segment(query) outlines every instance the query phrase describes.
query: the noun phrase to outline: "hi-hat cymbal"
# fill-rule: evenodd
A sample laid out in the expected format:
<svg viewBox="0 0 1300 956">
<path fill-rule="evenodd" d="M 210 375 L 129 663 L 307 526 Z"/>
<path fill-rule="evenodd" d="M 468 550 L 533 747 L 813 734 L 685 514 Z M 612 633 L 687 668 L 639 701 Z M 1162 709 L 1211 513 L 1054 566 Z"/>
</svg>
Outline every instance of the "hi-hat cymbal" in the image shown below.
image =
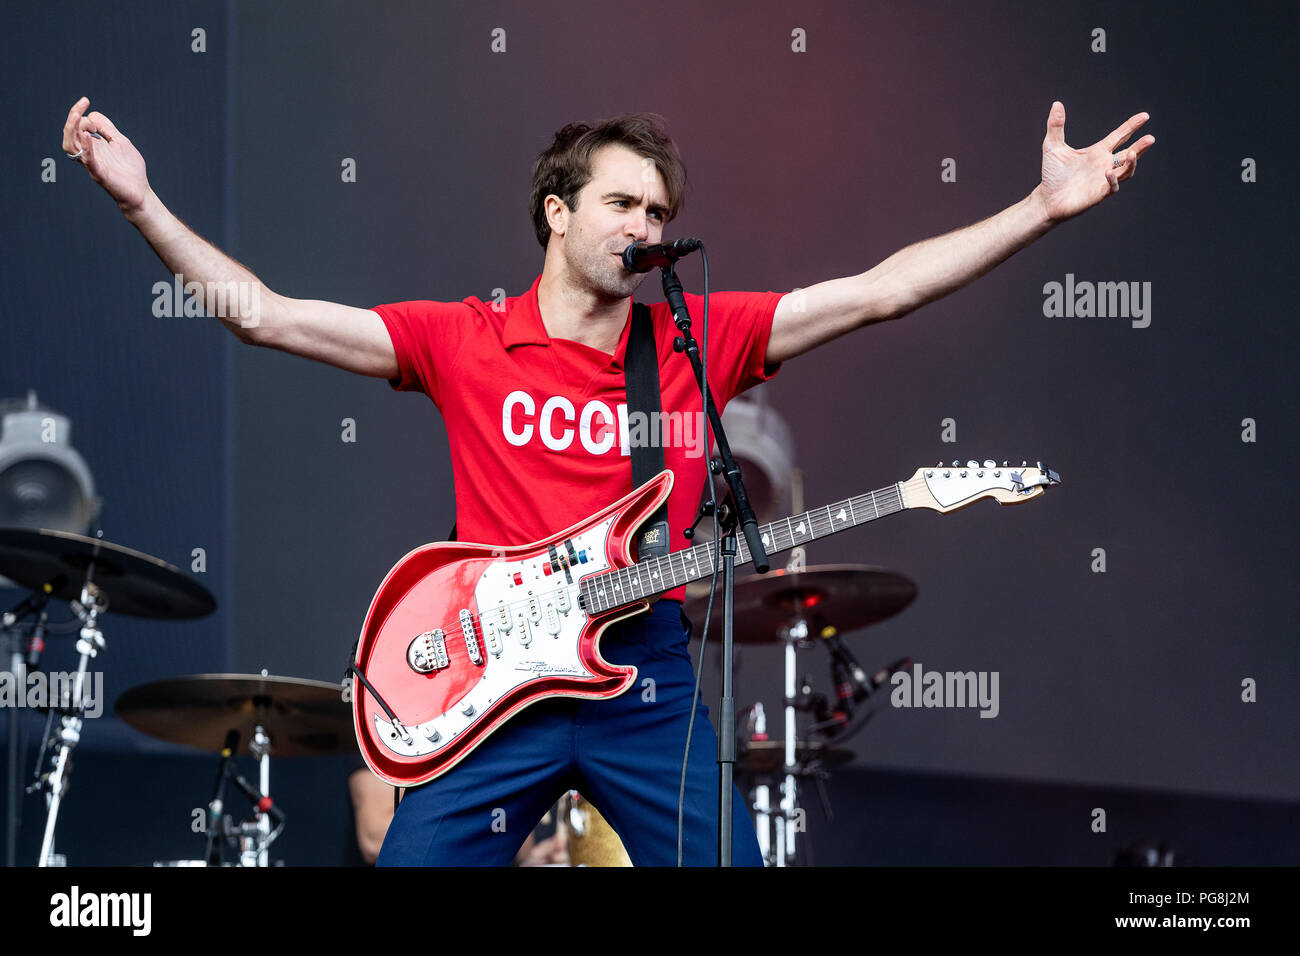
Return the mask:
<svg viewBox="0 0 1300 956">
<path fill-rule="evenodd" d="M 772 774 L 783 774 L 785 770 L 785 745 L 783 740 L 755 740 L 742 743 L 736 766 L 737 772 L 749 775 Z M 854 759 L 854 752 L 848 748 L 829 745 L 822 741 L 796 741 L 796 769 L 791 772 L 796 774 L 807 773 L 814 769 L 827 769 L 845 764 Z"/>
<path fill-rule="evenodd" d="M 204 617 L 217 607 L 211 592 L 175 567 L 154 557 L 104 540 L 61 531 L 0 528 L 0 575 L 28 589 L 40 591 L 47 587 L 52 598 L 67 601 L 78 600 L 89 569 L 93 585 L 107 596 L 109 613 L 138 617 L 176 619 Z"/>
<path fill-rule="evenodd" d="M 259 724 L 271 739 L 271 756 L 310 756 L 354 752 L 357 748 L 350 705 L 342 699 L 342 685 L 291 677 L 226 674 L 204 674 L 153 682 L 128 689 L 115 702 L 115 712 L 130 726 L 152 737 L 219 753 L 230 729 L 240 732 L 239 750 L 245 750 Z"/>
<path fill-rule="evenodd" d="M 752 575 L 737 580 L 735 586 L 735 639 L 737 643 L 775 643 L 780 641 L 779 630 L 795 621 L 801 613 L 808 626 L 808 638 L 818 638 L 829 627 L 836 633 L 852 631 L 894 616 L 914 600 L 918 588 L 909 578 L 887 569 L 862 565 L 845 564 L 812 566 L 799 571 L 774 570 L 764 575 Z M 686 613 L 695 626 L 696 637 L 702 629 L 708 600 L 707 590 L 686 603 Z M 714 600 L 709 639 L 721 638 L 722 629 L 721 584 Z"/>
</svg>

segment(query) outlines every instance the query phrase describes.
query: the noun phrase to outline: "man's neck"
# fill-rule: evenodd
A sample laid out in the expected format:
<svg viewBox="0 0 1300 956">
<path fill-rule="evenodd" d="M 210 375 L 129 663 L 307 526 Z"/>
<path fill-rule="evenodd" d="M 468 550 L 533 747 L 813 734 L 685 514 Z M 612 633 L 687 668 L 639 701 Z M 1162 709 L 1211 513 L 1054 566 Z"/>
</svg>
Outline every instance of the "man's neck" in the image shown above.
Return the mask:
<svg viewBox="0 0 1300 956">
<path fill-rule="evenodd" d="M 549 337 L 575 341 L 611 355 L 615 352 L 627 319 L 629 303 L 628 298 L 610 299 L 600 295 L 585 287 L 577 287 L 561 267 L 553 267 L 549 259 L 538 286 L 538 304 L 543 324 Z"/>
</svg>

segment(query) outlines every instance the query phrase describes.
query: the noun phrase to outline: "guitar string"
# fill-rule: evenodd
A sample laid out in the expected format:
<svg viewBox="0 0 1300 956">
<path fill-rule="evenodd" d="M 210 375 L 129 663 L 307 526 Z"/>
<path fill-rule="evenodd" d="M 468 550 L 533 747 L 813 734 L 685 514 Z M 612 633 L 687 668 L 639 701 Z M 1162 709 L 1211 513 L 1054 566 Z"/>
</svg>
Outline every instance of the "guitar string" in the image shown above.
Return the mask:
<svg viewBox="0 0 1300 956">
<path fill-rule="evenodd" d="M 806 541 L 827 536 L 906 509 L 898 492 L 900 484 L 904 490 L 916 486 L 925 486 L 925 479 L 915 477 L 807 511 L 798 516 L 792 515 L 769 523 L 758 530 L 763 533 L 765 527 L 780 552 L 794 547 L 798 539 L 790 530 L 790 545 L 782 545 L 776 527 L 797 518 L 806 519 L 812 528 L 820 519 L 813 516 L 848 506 L 852 518 L 837 529 L 832 518 L 826 533 L 818 534 L 815 529 L 808 535 Z M 480 640 L 477 632 L 482 630 L 481 624 L 484 614 L 497 615 L 504 609 L 510 617 L 512 631 L 516 622 L 514 618 L 517 612 L 526 609 L 534 598 L 541 600 L 548 595 L 555 595 L 566 588 L 571 592 L 571 602 L 575 603 L 572 593 L 575 589 L 581 593 L 585 584 L 590 595 L 595 593 L 592 583 L 604 579 L 624 578 L 619 583 L 627 582 L 630 590 L 633 577 L 629 574 L 636 568 L 680 557 L 685 571 L 685 555 L 691 555 L 690 561 L 698 573 L 702 562 L 696 555 L 697 551 L 703 553 L 709 565 L 707 570 L 680 584 L 674 584 L 662 591 L 651 591 L 629 600 L 624 604 L 615 604 L 608 607 L 595 609 L 595 613 L 604 613 L 677 588 L 711 575 L 712 565 L 711 543 L 677 551 L 663 557 L 618 568 L 611 568 L 585 578 L 574 584 L 555 588 L 513 601 L 504 603 L 486 612 L 471 613 L 471 620 L 478 626 L 475 637 L 481 644 L 486 641 L 486 635 Z M 466 643 L 463 633 L 458 634 L 460 621 L 459 617 L 430 630 L 442 630 L 445 637 L 458 637 L 461 643 Z M 737 564 L 745 564 L 753 560 L 742 538 L 738 547 Z M 857 519 L 854 502 L 872 505 L 874 514 Z M 875 500 L 878 495 L 893 497 L 893 502 Z M 892 509 L 888 511 L 879 511 L 882 503 Z"/>
<path fill-rule="evenodd" d="M 712 575 L 712 543 L 706 543 L 643 562 L 618 568 L 612 568 L 596 573 L 573 584 L 542 591 L 510 602 L 506 602 L 488 610 L 469 614 L 472 622 L 479 625 L 475 630 L 475 639 L 482 648 L 486 641 L 486 633 L 480 638 L 482 620 L 485 615 L 489 616 L 489 622 L 504 609 L 511 619 L 511 631 L 517 623 L 516 613 L 527 608 L 535 598 L 541 604 L 548 595 L 556 595 L 567 588 L 571 593 L 570 602 L 576 605 L 572 593 L 575 589 L 580 593 L 585 585 L 590 595 L 596 593 L 591 583 L 605 579 L 625 577 L 630 591 L 632 587 L 631 581 L 640 578 L 645 572 L 640 572 L 634 577 L 627 573 L 656 562 L 670 561 L 677 556 L 693 555 L 690 560 L 697 573 L 705 563 L 709 568 L 690 580 L 698 580 Z M 810 510 L 798 515 L 792 515 L 760 527 L 759 531 L 770 535 L 778 551 L 787 550 L 804 536 L 796 536 L 790 531 L 790 545 L 783 545 L 775 528 L 795 518 L 806 519 L 811 528 L 819 519 L 813 515 L 847 506 L 851 512 L 856 512 L 853 503 L 872 504 L 873 513 L 860 519 L 848 520 L 837 529 L 832 518 L 826 526 L 826 533 L 818 534 L 815 529 L 806 536 L 806 541 L 828 536 L 905 509 L 895 484 Z M 430 630 L 443 630 L 444 639 L 457 638 L 461 644 L 467 645 L 459 617 Z M 604 608 L 595 609 L 595 613 L 604 613 L 686 585 L 691 581 L 672 585 L 663 591 L 652 591 L 631 599 L 624 604 L 617 604 Z M 745 564 L 752 560 L 745 542 L 741 539 L 738 547 L 737 564 Z M 875 501 L 877 494 L 893 497 L 893 502 Z M 909 479 L 900 483 L 906 487 L 916 481 L 924 483 L 923 479 Z M 879 510 L 882 504 L 892 509 L 887 511 Z M 694 556 L 697 551 L 702 553 L 702 557 Z M 686 558 L 682 557 L 684 571 Z M 542 626 L 538 623 L 533 622 L 534 626 Z M 498 633 L 504 635 L 498 626 Z M 593 609 L 586 609 L 589 614 Z"/>
</svg>

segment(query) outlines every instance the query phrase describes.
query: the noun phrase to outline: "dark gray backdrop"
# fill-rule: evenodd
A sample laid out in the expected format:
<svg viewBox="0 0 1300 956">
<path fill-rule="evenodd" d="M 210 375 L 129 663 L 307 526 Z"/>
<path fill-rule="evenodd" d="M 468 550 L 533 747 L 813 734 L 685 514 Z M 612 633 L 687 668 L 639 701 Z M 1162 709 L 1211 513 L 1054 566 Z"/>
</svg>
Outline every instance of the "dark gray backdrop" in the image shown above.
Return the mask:
<svg viewBox="0 0 1300 956">
<path fill-rule="evenodd" d="M 146 679 L 231 668 L 336 680 L 378 581 L 410 547 L 442 537 L 455 512 L 444 430 L 428 400 L 282 354 L 239 346 L 214 320 L 152 318 L 152 284 L 167 273 L 102 192 L 59 153 L 59 125 L 83 92 L 140 147 L 161 199 L 283 294 L 358 304 L 522 293 L 542 267 L 526 210 L 529 164 L 561 124 L 639 108 L 663 112 L 689 166 L 691 193 L 668 234 L 705 237 L 715 289 L 789 289 L 864 270 L 908 243 L 976 221 L 1025 196 L 1035 185 L 1048 106 L 1064 101 L 1068 143 L 1083 148 L 1141 109 L 1157 142 L 1116 197 L 1044 238 L 977 283 L 898 322 L 871 327 L 788 363 L 765 395 L 794 428 L 810 506 L 883 485 L 939 458 L 1043 458 L 1065 483 L 1030 507 L 905 514 L 810 547 L 809 561 L 884 564 L 916 579 L 921 596 L 907 612 L 851 639 L 868 667 L 909 654 L 929 669 L 999 671 L 1001 715 L 985 721 L 973 710 L 888 710 L 856 742 L 861 766 L 1292 800 L 1299 798 L 1296 615 L 1294 327 L 1289 309 L 1291 183 L 1294 22 L 1267 4 L 1215 13 L 1129 3 L 855 5 L 766 3 L 738 5 L 661 4 L 654 16 L 597 3 L 452 5 L 307 3 L 57 4 L 7 11 L 5 82 L 12 128 L 6 162 L 0 397 L 32 388 L 74 418 L 75 439 L 102 484 L 106 536 L 188 568 L 192 547 L 205 547 L 218 614 L 183 626 L 114 619 L 104 668 L 110 697 Z M 1152 322 L 1043 316 L 1043 285 L 1070 274 L 1081 280 L 1151 282 Z M 779 707 L 780 653 L 744 649 L 736 693 Z M 146 747 L 141 737 L 105 718 L 87 731 L 85 746 Z M 801 666 L 826 689 L 825 664 L 811 652 Z M 57 158 L 57 183 L 40 181 L 42 158 Z M 1258 681 L 1258 703 L 1241 702 L 1242 679 Z M 1258 161 L 1258 183 L 1242 182 L 1243 158 Z M 942 419 L 956 419 L 957 443 L 940 441 Z M 956 159 L 957 182 L 941 182 L 940 162 Z M 194 28 L 206 29 L 207 53 L 190 51 Z M 1245 417 L 1257 420 L 1258 442 L 1240 440 Z M 1091 571 L 1093 548 L 1106 549 L 1107 573 Z M 1095 27 L 1106 29 L 1107 52 L 1090 52 Z M 358 441 L 341 442 L 342 419 L 355 419 Z M 806 30 L 807 53 L 791 52 L 793 29 Z M 357 182 L 341 182 L 343 159 L 356 160 Z M 506 30 L 506 53 L 490 52 L 496 27 Z M 698 291 L 697 262 L 682 275 Z M 639 295 L 660 298 L 654 276 Z"/>
</svg>

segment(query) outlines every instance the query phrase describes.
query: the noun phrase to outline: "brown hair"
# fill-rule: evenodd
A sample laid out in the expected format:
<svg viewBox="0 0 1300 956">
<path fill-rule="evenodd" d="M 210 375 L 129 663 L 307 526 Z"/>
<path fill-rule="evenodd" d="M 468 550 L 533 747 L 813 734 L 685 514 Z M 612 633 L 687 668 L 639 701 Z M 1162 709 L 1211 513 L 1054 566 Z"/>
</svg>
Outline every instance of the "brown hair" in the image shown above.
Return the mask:
<svg viewBox="0 0 1300 956">
<path fill-rule="evenodd" d="M 639 155 L 653 160 L 666 185 L 669 208 L 665 220 L 672 221 L 683 206 L 686 181 L 686 171 L 676 146 L 665 130 L 663 117 L 655 113 L 635 112 L 619 115 L 593 126 L 583 123 L 570 123 L 558 131 L 551 146 L 538 156 L 532 168 L 530 208 L 536 236 L 544 250 L 552 232 L 546 220 L 544 199 L 554 193 L 572 210 L 577 210 L 579 192 L 592 179 L 591 158 L 596 149 L 615 143 L 624 145 Z"/>
</svg>

